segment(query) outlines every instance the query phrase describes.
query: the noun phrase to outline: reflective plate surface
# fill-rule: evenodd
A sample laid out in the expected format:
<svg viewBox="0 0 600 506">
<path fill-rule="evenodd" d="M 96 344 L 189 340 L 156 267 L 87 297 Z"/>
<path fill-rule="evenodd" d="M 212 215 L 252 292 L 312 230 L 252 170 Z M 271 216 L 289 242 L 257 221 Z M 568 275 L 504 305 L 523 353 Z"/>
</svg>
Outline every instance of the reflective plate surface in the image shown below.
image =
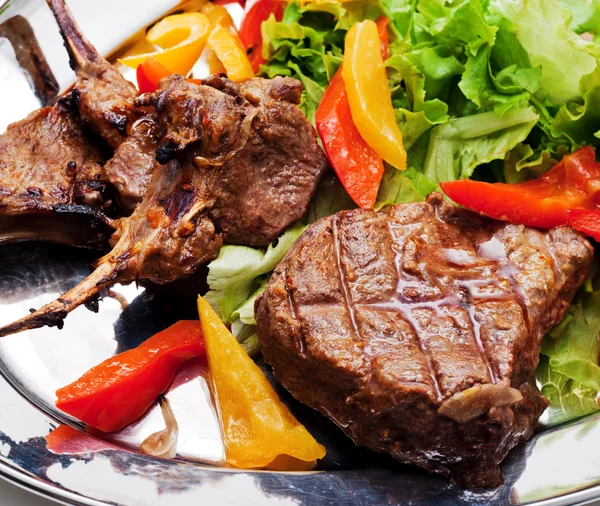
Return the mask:
<svg viewBox="0 0 600 506">
<path fill-rule="evenodd" d="M 497 490 L 479 493 L 465 491 L 415 469 L 354 447 L 338 428 L 313 411 L 301 406 L 277 387 L 289 407 L 329 451 L 320 471 L 305 473 L 247 472 L 223 468 L 224 451 L 205 378 L 206 366 L 201 360 L 185 364 L 167 395 L 180 425 L 177 460 L 166 461 L 145 456 L 135 451 L 142 440 L 164 424 L 156 406 L 143 419 L 122 432 L 101 438 L 85 433 L 79 424 L 54 408 L 54 390 L 69 383 L 102 360 L 136 345 L 179 318 L 195 318 L 194 296 L 202 287 L 189 284 L 173 288 L 117 286 L 103 294 L 98 313 L 81 306 L 68 317 L 63 329 L 41 329 L 0 339 L 0 475 L 30 490 L 67 504 L 170 506 L 198 504 L 357 505 L 378 504 L 445 505 L 549 505 L 582 504 L 600 497 L 600 415 L 561 427 L 539 432 L 532 440 L 513 451 L 503 465 L 506 484 Z M 44 0 L 0 0 L 0 130 L 48 101 L 72 83 L 73 77 L 55 22 Z M 0 246 L 0 324 L 7 323 L 48 302 L 84 278 L 97 254 L 52 245 L 28 243 Z M 104 54 L 113 53 L 128 37 L 177 7 L 177 0 L 70 0 L 69 4 L 88 39 Z M 76 438 L 55 453 L 48 451 L 44 437 L 63 422 L 77 429 Z"/>
</svg>

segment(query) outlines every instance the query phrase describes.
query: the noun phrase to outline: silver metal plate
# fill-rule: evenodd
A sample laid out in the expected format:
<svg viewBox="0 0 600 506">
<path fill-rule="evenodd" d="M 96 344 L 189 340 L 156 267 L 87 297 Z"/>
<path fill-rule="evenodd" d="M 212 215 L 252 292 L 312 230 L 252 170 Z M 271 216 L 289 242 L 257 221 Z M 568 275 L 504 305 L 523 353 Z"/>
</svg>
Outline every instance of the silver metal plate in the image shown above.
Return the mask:
<svg viewBox="0 0 600 506">
<path fill-rule="evenodd" d="M 202 361 L 190 362 L 180 371 L 168 395 L 181 428 L 177 459 L 169 461 L 144 456 L 135 450 L 144 437 L 162 427 L 162 419 L 156 407 L 132 427 L 101 439 L 82 432 L 80 424 L 54 408 L 55 390 L 67 384 L 104 359 L 132 347 L 179 318 L 195 318 L 194 287 L 186 294 L 132 286 L 116 286 L 105 295 L 96 314 L 81 306 L 69 316 L 63 329 L 39 329 L 0 340 L 0 475 L 35 492 L 68 504 L 170 506 L 194 504 L 308 504 L 519 505 L 529 504 L 556 505 L 582 503 L 600 497 L 600 415 L 542 432 L 510 454 L 503 466 L 506 484 L 497 490 L 481 493 L 467 492 L 420 471 L 355 447 L 332 423 L 297 403 L 278 387 L 278 391 L 296 415 L 329 451 L 320 471 L 303 473 L 245 472 L 223 467 L 224 451 L 205 378 L 206 368 Z M 44 0 L 0 1 L 0 132 L 70 85 L 74 78 L 56 26 Z M 0 247 L 0 324 L 7 323 L 48 302 L 86 276 L 94 254 L 52 245 L 28 243 Z M 178 6 L 176 0 L 140 0 L 91 2 L 84 0 L 70 0 L 70 5 L 84 32 L 103 54 L 112 53 L 127 37 Z M 78 437 L 58 454 L 48 451 L 44 437 L 62 422 L 78 429 Z"/>
</svg>

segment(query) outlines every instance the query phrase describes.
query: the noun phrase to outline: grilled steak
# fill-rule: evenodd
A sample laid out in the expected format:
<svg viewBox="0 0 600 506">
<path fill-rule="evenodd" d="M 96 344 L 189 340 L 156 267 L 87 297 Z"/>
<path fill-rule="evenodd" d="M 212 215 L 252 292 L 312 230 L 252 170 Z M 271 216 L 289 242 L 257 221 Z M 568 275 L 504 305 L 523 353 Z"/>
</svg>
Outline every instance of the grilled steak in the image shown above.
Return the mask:
<svg viewBox="0 0 600 506">
<path fill-rule="evenodd" d="M 427 202 L 388 207 L 378 213 L 367 210 L 347 211 L 322 219 L 309 228 L 280 263 L 256 306 L 257 328 L 265 359 L 272 365 L 277 379 L 298 399 L 333 419 L 356 444 L 391 454 L 394 458 L 451 478 L 467 486 L 496 486 L 503 480 L 498 465 L 512 447 L 531 436 L 534 425 L 547 404 L 532 381 L 543 335 L 561 320 L 578 286 L 586 276 L 592 257 L 591 245 L 580 235 L 567 228 L 545 231 L 492 221 L 443 202 L 439 194 L 432 195 Z"/>
<path fill-rule="evenodd" d="M 94 247 L 105 246 L 110 233 L 106 225 L 107 221 L 100 212 L 107 203 L 105 199 L 106 184 L 101 166 L 105 159 L 104 154 L 93 145 L 82 130 L 81 120 L 68 101 L 62 100 L 52 107 L 46 107 L 34 112 L 22 121 L 12 124 L 0 138 L 0 242 L 31 239 L 46 240 L 80 246 Z"/>
<path fill-rule="evenodd" d="M 152 95 L 140 97 L 139 106 L 155 106 L 167 133 L 163 139 L 158 154 L 166 164 L 156 166 L 147 192 L 131 216 L 120 220 L 113 238 L 114 249 L 99 261 L 97 269 L 86 280 L 54 302 L 19 321 L 0 329 L 2 335 L 40 326 L 60 324 L 68 312 L 112 284 L 144 279 L 161 284 L 173 281 L 192 274 L 202 265 L 216 256 L 223 242 L 259 246 L 267 246 L 288 226 L 303 215 L 322 175 L 328 166 L 326 158 L 317 141 L 314 130 L 293 101 L 300 100 L 301 83 L 288 77 L 269 80 L 256 78 L 241 87 L 223 78 L 211 79 L 205 84 L 194 84 L 176 76 L 161 81 L 161 90 Z M 186 139 L 176 146 L 172 145 L 175 138 Z"/>
<path fill-rule="evenodd" d="M 136 107 L 134 103 L 138 93 L 134 86 L 123 77 L 112 65 L 99 55 L 97 51 L 82 34 L 63 0 L 47 0 L 57 21 L 70 56 L 71 65 L 77 76 L 77 81 L 71 93 L 77 104 L 82 118 L 106 140 L 115 150 L 114 156 L 104 167 L 106 178 L 116 189 L 119 203 L 125 213 L 130 214 L 141 201 L 150 182 L 151 175 L 157 163 L 155 159 L 157 136 L 153 111 Z"/>
</svg>

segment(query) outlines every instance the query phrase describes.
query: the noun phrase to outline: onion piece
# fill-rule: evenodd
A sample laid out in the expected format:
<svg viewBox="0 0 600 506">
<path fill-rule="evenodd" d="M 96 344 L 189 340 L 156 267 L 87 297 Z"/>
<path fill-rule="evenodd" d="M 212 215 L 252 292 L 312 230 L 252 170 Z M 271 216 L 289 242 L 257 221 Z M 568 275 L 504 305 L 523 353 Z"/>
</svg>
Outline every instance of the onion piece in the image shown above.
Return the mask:
<svg viewBox="0 0 600 506">
<path fill-rule="evenodd" d="M 168 400 L 162 395 L 158 398 L 166 428 L 162 430 L 152 434 L 141 443 L 140 448 L 142 453 L 152 456 L 170 459 L 175 457 L 177 448 L 178 434 L 179 430 L 178 425 Z"/>
<path fill-rule="evenodd" d="M 511 405 L 521 401 L 523 397 L 520 391 L 500 382 L 499 384 L 479 384 L 462 391 L 458 392 L 444 402 L 438 410 L 439 413 L 448 417 L 459 423 L 465 423 L 485 413 L 493 407 L 497 407 Z"/>
</svg>

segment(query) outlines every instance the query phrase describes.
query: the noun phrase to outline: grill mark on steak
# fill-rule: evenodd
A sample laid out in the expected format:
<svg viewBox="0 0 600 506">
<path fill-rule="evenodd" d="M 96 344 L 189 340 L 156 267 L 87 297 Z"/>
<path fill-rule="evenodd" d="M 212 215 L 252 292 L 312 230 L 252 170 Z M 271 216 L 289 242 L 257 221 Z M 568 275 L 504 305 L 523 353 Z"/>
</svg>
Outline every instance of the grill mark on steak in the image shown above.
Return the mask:
<svg viewBox="0 0 600 506">
<path fill-rule="evenodd" d="M 468 314 L 476 344 L 481 357 L 485 364 L 489 377 L 491 383 L 496 383 L 497 379 L 488 356 L 486 349 L 481 337 L 481 330 L 480 323 L 477 319 L 470 289 L 469 287 L 464 287 L 466 298 L 465 304 Z"/>
<path fill-rule="evenodd" d="M 592 258 L 592 248 L 582 236 L 567 228 L 545 231 L 493 221 L 444 203 L 438 194 L 426 202 L 388 207 L 377 213 L 366 210 L 347 211 L 314 223 L 297 241 L 277 268 L 255 306 L 258 333 L 265 360 L 273 366 L 276 377 L 296 398 L 332 418 L 354 442 L 473 487 L 500 485 L 502 478 L 498 464 L 518 442 L 529 438 L 547 403 L 536 388 L 533 377 L 543 335 L 563 317 L 576 290 L 585 277 Z M 361 339 L 356 340 L 338 273 L 344 272 Z M 334 251 L 334 223 L 340 240 L 340 271 Z M 502 244 L 503 254 L 494 254 L 496 243 Z M 435 394 L 434 377 L 441 393 Z M 290 311 L 290 296 L 296 306 Z"/>
<path fill-rule="evenodd" d="M 365 307 L 368 309 L 374 309 L 381 310 L 385 312 L 397 312 L 401 314 L 405 322 L 409 324 L 413 332 L 418 349 L 424 360 L 428 370 L 432 382 L 426 384 L 415 379 L 404 381 L 408 384 L 414 383 L 417 384 L 422 384 L 429 388 L 432 386 L 435 394 L 434 400 L 438 400 L 444 398 L 433 363 L 432 355 L 424 345 L 419 336 L 425 332 L 413 314 L 413 309 L 434 309 L 439 315 L 438 303 L 418 303 L 408 304 L 397 301 L 392 302 L 373 304 Z"/>
<path fill-rule="evenodd" d="M 332 231 L 335 255 L 340 284 L 342 288 L 344 296 L 343 300 L 345 308 L 349 316 L 350 322 L 352 323 L 352 327 L 356 337 L 362 341 L 362 337 L 356 321 L 354 305 L 350 297 L 345 271 L 341 261 L 341 236 L 339 232 L 339 223 L 338 218 L 336 215 L 332 221 Z"/>
</svg>

